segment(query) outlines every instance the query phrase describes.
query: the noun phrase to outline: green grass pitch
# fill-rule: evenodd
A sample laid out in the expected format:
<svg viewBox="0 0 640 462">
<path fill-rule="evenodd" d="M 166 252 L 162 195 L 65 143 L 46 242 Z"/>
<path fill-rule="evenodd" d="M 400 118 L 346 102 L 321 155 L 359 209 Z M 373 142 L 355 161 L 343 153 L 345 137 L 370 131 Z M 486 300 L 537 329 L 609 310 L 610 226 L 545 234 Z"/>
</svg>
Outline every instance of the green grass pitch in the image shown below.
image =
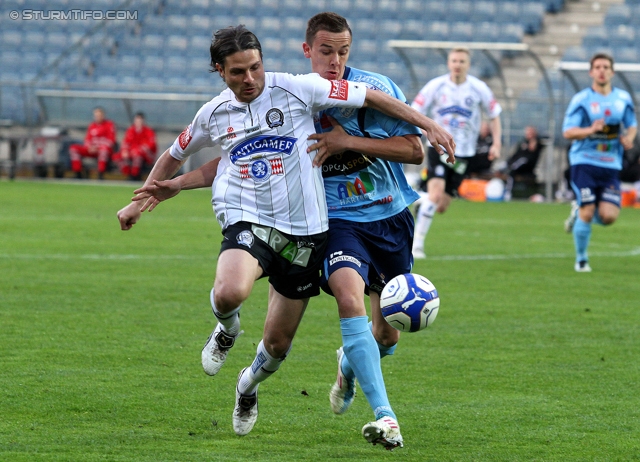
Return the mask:
<svg viewBox="0 0 640 462">
<path fill-rule="evenodd" d="M 432 279 L 442 297 L 438 318 L 427 331 L 403 335 L 395 355 L 382 360 L 387 389 L 401 426 L 406 447 L 392 452 L 366 444 L 359 430 L 373 415 L 361 391 L 347 414 L 332 415 L 327 394 L 335 378 L 335 349 L 341 344 L 335 301 L 325 294 L 311 301 L 291 353 L 281 370 L 260 387 L 260 415 L 253 432 L 242 438 L 233 433 L 231 421 L 237 372 L 252 361 L 266 311 L 267 282 L 259 281 L 242 311 L 243 333 L 217 378 L 207 377 L 200 368 L 200 351 L 214 324 L 208 301 L 221 235 L 213 217 L 208 190 L 186 192 L 147 215 L 129 232 L 120 232 L 115 213 L 130 200 L 134 186 L 18 181 L 0 181 L 0 461 L 379 461 L 640 461 L 640 209 L 622 209 L 619 221 L 609 228 L 593 227 L 590 274 L 573 272 L 573 240 L 561 227 L 570 206 L 558 204 L 454 202 L 448 213 L 436 217 L 425 248 L 429 258 L 416 263 L 414 271 Z"/>
</svg>

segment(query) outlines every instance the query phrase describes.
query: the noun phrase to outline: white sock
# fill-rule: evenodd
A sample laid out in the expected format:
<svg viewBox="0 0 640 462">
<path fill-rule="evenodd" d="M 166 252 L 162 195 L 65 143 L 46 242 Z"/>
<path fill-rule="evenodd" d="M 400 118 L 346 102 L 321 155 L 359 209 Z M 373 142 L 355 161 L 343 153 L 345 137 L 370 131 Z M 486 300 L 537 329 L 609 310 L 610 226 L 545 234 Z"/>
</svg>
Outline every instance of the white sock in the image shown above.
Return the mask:
<svg viewBox="0 0 640 462">
<path fill-rule="evenodd" d="M 261 339 L 257 349 L 257 354 L 251 366 L 246 369 L 239 380 L 238 389 L 242 394 L 249 395 L 253 394 L 258 387 L 259 384 L 276 372 L 290 351 L 291 347 L 283 357 L 279 358 L 272 357 L 266 350 Z"/>
<path fill-rule="evenodd" d="M 422 250 L 424 246 L 424 241 L 431 225 L 437 207 L 438 206 L 427 197 L 423 201 L 420 206 L 417 216 L 413 245 L 413 249 L 417 249 Z"/>
<path fill-rule="evenodd" d="M 214 301 L 214 290 L 212 287 L 210 294 L 210 299 L 212 310 L 214 315 L 218 321 L 222 326 L 222 330 L 226 333 L 232 336 L 236 336 L 240 329 L 239 312 L 242 304 L 230 312 L 222 314 L 216 308 Z"/>
</svg>

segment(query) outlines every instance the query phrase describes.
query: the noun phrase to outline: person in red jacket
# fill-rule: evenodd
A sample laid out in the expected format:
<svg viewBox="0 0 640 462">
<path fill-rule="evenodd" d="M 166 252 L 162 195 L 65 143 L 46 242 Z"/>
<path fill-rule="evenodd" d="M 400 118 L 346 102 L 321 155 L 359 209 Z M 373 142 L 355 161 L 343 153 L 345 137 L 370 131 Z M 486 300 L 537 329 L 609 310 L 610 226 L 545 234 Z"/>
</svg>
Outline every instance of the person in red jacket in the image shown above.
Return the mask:
<svg viewBox="0 0 640 462">
<path fill-rule="evenodd" d="M 132 180 L 140 180 L 143 166 L 151 166 L 154 164 L 156 155 L 156 139 L 154 130 L 145 125 L 145 118 L 144 113 L 138 112 L 134 117 L 133 123 L 127 130 L 124 137 L 119 157 L 121 172 Z"/>
<path fill-rule="evenodd" d="M 82 157 L 92 157 L 98 159 L 98 178 L 103 179 L 106 170 L 113 151 L 116 140 L 116 129 L 113 122 L 105 118 L 105 113 L 104 109 L 100 107 L 96 107 L 93 111 L 93 115 L 94 121 L 89 125 L 85 139 L 83 144 L 72 144 L 69 149 L 72 170 L 76 173 L 77 178 L 82 178 Z"/>
</svg>

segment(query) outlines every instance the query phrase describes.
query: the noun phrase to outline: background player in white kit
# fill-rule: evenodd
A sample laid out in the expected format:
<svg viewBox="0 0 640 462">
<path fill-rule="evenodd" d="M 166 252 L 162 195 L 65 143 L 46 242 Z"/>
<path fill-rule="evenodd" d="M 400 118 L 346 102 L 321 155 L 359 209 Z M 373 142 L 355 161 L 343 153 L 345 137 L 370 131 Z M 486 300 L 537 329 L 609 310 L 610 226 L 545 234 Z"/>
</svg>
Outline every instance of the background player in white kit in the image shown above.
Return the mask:
<svg viewBox="0 0 640 462">
<path fill-rule="evenodd" d="M 455 144 L 452 137 L 434 122 L 380 91 L 369 90 L 362 84 L 344 81 L 328 81 L 315 74 L 298 76 L 264 72 L 260 42 L 243 25 L 217 31 L 210 49 L 212 68 L 219 73 L 229 88 L 201 108 L 191 124 L 159 159 L 134 201 L 118 212 L 121 229 L 128 230 L 136 223 L 145 209 L 152 210 L 159 201 L 173 196 L 181 190 L 213 185 L 213 206 L 224 235 L 211 296 L 212 309 L 219 323 L 202 351 L 203 366 L 209 375 L 215 375 L 222 366 L 239 332 L 239 313 L 242 303 L 250 294 L 255 280 L 268 275 L 270 286 L 268 307 L 263 337 L 252 365 L 241 371 L 236 389 L 236 403 L 233 414 L 234 431 L 241 436 L 249 433 L 258 419 L 257 390 L 260 383 L 276 371 L 290 350 L 292 341 L 310 297 L 318 294 L 319 270 L 324 254 L 328 224 L 326 200 L 320 168 L 312 166 L 313 154 L 307 153 L 308 137 L 315 133 L 312 114 L 328 107 L 371 107 L 416 125 L 427 131 L 430 142 L 443 145 L 453 162 Z M 188 156 L 207 146 L 222 145 L 223 156 L 171 181 L 160 181 L 173 177 Z"/>
<path fill-rule="evenodd" d="M 476 155 L 476 146 L 483 112 L 488 116 L 493 140 L 489 153 L 489 161 L 500 157 L 501 143 L 501 124 L 499 116 L 502 110 L 488 86 L 477 78 L 468 74 L 470 63 L 470 54 L 467 48 L 456 48 L 450 51 L 447 62 L 449 73 L 430 80 L 420 91 L 412 103 L 412 107 L 424 114 L 429 115 L 440 125 L 453 135 L 456 145 L 456 164 L 448 165 L 441 160 L 437 151 L 430 146 L 427 153 L 427 165 L 428 169 L 427 188 L 428 195 L 422 199 L 417 218 L 413 246 L 413 258 L 425 258 L 424 243 L 436 211 L 443 213 L 447 210 L 463 179 L 467 168 L 468 159 Z"/>
</svg>

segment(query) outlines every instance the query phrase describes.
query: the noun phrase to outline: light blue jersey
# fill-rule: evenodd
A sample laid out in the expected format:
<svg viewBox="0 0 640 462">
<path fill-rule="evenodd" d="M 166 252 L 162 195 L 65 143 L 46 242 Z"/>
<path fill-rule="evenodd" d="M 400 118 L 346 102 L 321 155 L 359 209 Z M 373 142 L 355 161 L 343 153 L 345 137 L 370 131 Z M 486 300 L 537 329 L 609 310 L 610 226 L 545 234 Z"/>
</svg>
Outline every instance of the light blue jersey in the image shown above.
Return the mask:
<svg viewBox="0 0 640 462">
<path fill-rule="evenodd" d="M 590 127 L 595 120 L 604 119 L 606 124 L 603 130 L 581 140 L 574 140 L 569 151 L 569 161 L 571 165 L 585 164 L 609 169 L 622 170 L 622 163 L 623 149 L 620 139 L 623 130 L 637 125 L 633 104 L 629 92 L 613 87 L 611 92 L 606 97 L 590 88 L 582 90 L 573 97 L 566 111 L 563 126 L 563 132 L 573 127 Z"/>
<path fill-rule="evenodd" d="M 323 175 L 329 218 L 337 218 L 358 222 L 369 222 L 388 218 L 401 212 L 409 205 L 420 197 L 408 184 L 401 164 L 372 157 L 353 151 L 347 151 L 341 155 L 329 157 L 323 166 Z M 421 135 L 420 129 L 414 126 L 388 116 L 372 109 L 363 108 L 359 109 L 330 109 L 322 112 L 315 117 L 316 132 L 330 131 L 332 127 L 326 116 L 335 118 L 349 135 L 382 139 L 396 136 Z M 343 79 L 351 81 L 365 83 L 368 87 L 380 90 L 404 102 L 407 101 L 401 90 L 388 78 L 379 74 L 346 67 Z"/>
</svg>

